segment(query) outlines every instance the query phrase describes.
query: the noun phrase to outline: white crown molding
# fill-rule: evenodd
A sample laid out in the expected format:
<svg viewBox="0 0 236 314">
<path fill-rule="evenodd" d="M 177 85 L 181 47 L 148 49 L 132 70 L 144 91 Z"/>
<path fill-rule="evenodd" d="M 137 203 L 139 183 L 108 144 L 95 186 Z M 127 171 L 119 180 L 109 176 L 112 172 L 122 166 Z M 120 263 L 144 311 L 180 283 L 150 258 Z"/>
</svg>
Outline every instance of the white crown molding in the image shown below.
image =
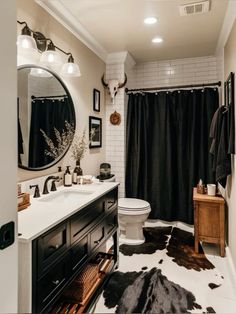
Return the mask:
<svg viewBox="0 0 236 314">
<path fill-rule="evenodd" d="M 128 51 L 124 51 L 120 52 L 117 52 L 108 54 L 106 59 L 106 63 L 107 65 L 112 64 L 123 64 L 128 68 L 129 68 L 133 67 L 136 63 L 134 59 Z"/>
<path fill-rule="evenodd" d="M 235 20 L 236 20 L 236 1 L 234 0 L 230 0 L 228 4 L 226 12 L 223 23 L 218 41 L 215 54 L 217 55 L 221 54 L 221 50 L 225 48 L 224 47 L 230 34 L 232 28 Z"/>
<path fill-rule="evenodd" d="M 54 1 L 56 0 L 35 0 L 35 2 L 48 12 L 52 16 L 67 29 L 77 38 L 90 49 L 100 58 L 105 62 L 107 58 L 107 52 L 96 40 L 81 24 L 75 17 L 63 4 L 60 0 Z"/>
</svg>

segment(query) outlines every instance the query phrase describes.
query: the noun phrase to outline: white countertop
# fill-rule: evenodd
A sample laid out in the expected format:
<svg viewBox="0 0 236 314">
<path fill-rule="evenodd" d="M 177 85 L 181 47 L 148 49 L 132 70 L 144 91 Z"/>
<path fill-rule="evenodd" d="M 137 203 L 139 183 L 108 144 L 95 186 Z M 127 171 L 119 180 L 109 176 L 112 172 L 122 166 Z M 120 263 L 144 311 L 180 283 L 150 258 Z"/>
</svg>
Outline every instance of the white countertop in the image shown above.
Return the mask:
<svg viewBox="0 0 236 314">
<path fill-rule="evenodd" d="M 39 198 L 35 198 L 31 197 L 31 205 L 27 209 L 23 210 L 18 213 L 18 231 L 19 235 L 18 238 L 20 242 L 26 242 L 31 241 L 48 230 L 61 222 L 66 219 L 111 190 L 120 184 L 117 182 L 106 182 L 100 183 L 96 183 L 84 185 L 74 185 L 71 187 L 58 187 L 57 192 L 49 192 L 51 194 L 43 195 Z M 65 202 L 45 201 L 48 197 L 48 199 L 54 195 L 58 194 L 64 190 L 77 192 L 75 191 L 93 192 L 82 197 L 71 197 L 69 202 L 65 204 Z"/>
</svg>

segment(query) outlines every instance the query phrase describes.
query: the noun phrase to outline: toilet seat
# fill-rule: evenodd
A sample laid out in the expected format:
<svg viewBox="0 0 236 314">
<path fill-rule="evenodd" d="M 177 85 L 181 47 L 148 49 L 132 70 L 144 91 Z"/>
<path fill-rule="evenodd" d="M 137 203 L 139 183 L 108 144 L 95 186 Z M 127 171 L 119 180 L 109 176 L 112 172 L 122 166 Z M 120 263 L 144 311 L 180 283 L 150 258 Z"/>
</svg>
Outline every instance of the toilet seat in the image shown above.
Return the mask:
<svg viewBox="0 0 236 314">
<path fill-rule="evenodd" d="M 146 209 L 150 207 L 150 204 L 146 201 L 140 199 L 132 198 L 120 198 L 118 201 L 118 208 L 130 211 L 135 210 L 142 210 Z"/>
<path fill-rule="evenodd" d="M 140 215 L 148 213 L 151 211 L 150 204 L 147 202 L 146 201 L 134 198 L 120 198 L 118 201 L 118 213 L 125 215 Z"/>
</svg>

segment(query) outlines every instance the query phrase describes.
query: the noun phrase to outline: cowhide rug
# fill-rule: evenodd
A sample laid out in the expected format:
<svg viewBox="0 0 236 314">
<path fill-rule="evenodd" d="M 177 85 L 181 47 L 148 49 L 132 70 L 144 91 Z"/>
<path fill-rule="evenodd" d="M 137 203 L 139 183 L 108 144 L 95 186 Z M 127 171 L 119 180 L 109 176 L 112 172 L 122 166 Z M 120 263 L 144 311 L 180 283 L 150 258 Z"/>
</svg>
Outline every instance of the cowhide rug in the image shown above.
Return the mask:
<svg viewBox="0 0 236 314">
<path fill-rule="evenodd" d="M 223 285 L 224 277 L 207 258 L 201 247 L 199 255 L 194 253 L 194 238 L 192 234 L 177 228 L 167 227 L 144 228 L 145 243 L 137 246 L 120 245 L 120 260 L 119 269 L 112 274 L 107 285 L 94 310 L 94 313 L 118 313 L 122 314 L 135 313 L 151 313 L 155 314 L 164 313 L 215 313 L 214 304 L 210 301 L 206 300 L 204 293 L 211 296 Z"/>
</svg>

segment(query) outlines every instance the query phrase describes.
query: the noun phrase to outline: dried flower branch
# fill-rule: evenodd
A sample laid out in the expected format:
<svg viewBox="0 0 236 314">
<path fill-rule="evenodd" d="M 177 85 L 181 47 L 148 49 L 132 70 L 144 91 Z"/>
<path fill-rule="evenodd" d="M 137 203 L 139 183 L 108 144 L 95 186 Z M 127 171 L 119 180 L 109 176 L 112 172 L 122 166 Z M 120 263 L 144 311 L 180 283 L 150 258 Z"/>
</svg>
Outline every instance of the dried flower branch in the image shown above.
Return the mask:
<svg viewBox="0 0 236 314">
<path fill-rule="evenodd" d="M 81 137 L 77 134 L 75 134 L 73 142 L 71 146 L 71 150 L 72 154 L 71 157 L 73 157 L 76 161 L 80 161 L 84 156 L 84 154 L 88 147 L 88 145 L 85 139 L 86 131 L 85 128 L 82 134 L 82 137 Z"/>
<path fill-rule="evenodd" d="M 40 131 L 42 134 L 48 147 L 49 148 L 45 150 L 45 155 L 48 156 L 53 157 L 51 158 L 55 159 L 62 155 L 69 146 L 72 143 L 75 131 L 73 122 L 71 124 L 66 121 L 65 122 L 65 129 L 63 129 L 60 134 L 60 132 L 57 128 L 53 127 L 56 139 L 56 143 L 52 142 L 54 141 L 48 137 L 44 130 L 40 129 Z"/>
</svg>

